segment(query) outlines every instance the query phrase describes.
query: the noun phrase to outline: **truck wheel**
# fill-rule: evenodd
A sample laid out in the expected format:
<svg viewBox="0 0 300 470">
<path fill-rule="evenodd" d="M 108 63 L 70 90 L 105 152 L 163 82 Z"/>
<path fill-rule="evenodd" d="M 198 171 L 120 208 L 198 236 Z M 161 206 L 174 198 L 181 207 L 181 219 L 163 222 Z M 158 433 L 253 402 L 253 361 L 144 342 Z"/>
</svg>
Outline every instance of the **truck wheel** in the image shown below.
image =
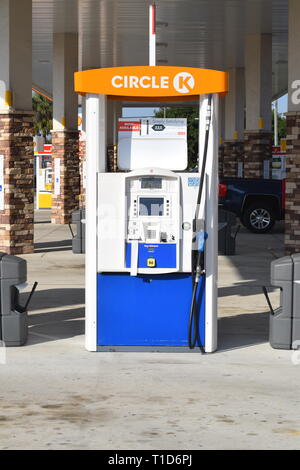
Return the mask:
<svg viewBox="0 0 300 470">
<path fill-rule="evenodd" d="M 265 203 L 261 203 L 257 202 L 250 205 L 245 209 L 243 214 L 242 221 L 245 227 L 249 230 L 254 233 L 266 233 L 270 231 L 273 227 L 275 223 L 275 212 L 273 208 L 269 205 Z"/>
</svg>

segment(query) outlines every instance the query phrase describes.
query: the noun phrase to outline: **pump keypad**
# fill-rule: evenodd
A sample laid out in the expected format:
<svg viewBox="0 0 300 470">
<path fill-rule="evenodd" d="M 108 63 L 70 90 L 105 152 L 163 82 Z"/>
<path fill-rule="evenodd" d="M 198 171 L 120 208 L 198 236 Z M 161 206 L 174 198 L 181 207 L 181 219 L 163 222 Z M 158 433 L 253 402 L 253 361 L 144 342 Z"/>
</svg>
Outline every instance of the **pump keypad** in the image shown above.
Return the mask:
<svg viewBox="0 0 300 470">
<path fill-rule="evenodd" d="M 178 267 L 178 253 L 179 227 L 180 213 L 179 209 L 180 189 L 179 180 L 176 175 L 155 175 L 145 169 L 145 174 L 129 177 L 126 181 L 127 218 L 126 268 L 130 268 L 137 265 L 137 269 L 153 270 L 174 269 Z"/>
</svg>

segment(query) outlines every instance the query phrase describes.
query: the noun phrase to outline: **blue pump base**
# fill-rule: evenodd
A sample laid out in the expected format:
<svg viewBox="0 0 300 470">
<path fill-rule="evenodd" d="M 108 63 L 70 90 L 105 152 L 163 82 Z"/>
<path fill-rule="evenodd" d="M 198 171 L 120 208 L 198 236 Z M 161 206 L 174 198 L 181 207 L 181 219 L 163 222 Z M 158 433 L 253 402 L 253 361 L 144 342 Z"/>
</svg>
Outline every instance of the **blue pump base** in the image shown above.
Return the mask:
<svg viewBox="0 0 300 470">
<path fill-rule="evenodd" d="M 97 351 L 129 351 L 139 350 L 172 352 L 177 351 L 187 352 L 191 351 L 188 347 L 188 327 L 189 315 L 192 292 L 192 285 L 191 274 L 180 273 L 159 275 L 139 275 L 135 277 L 131 276 L 127 273 L 102 273 L 97 276 L 97 294 L 98 299 L 97 312 Z M 204 348 L 205 336 L 205 281 L 202 277 L 198 290 L 197 301 L 199 319 L 198 346 L 191 352 L 199 352 L 199 347 Z"/>
<path fill-rule="evenodd" d="M 180 346 L 176 347 L 176 346 L 171 347 L 165 346 L 159 347 L 161 346 L 101 346 L 97 345 L 97 352 L 137 352 L 170 353 L 195 353 L 199 354 L 199 347 L 192 349 L 186 346 Z M 202 349 L 200 351 L 202 354 Z"/>
</svg>

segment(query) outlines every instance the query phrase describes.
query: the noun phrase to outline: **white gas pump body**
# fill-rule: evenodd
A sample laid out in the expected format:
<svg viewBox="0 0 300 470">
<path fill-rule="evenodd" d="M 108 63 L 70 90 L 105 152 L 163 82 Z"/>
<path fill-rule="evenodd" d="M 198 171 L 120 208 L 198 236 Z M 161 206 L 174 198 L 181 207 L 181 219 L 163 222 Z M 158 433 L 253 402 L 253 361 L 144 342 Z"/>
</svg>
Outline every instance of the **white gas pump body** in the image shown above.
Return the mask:
<svg viewBox="0 0 300 470">
<path fill-rule="evenodd" d="M 137 267 L 137 272 L 141 274 L 158 274 L 176 272 L 191 272 L 191 265 L 192 227 L 200 179 L 198 173 L 177 173 L 157 168 L 148 168 L 127 173 L 99 173 L 98 179 L 98 272 L 131 272 L 132 265 L 126 265 L 126 248 L 133 243 L 150 246 L 149 257 L 151 259 L 151 245 L 169 246 L 174 247 L 172 251 L 175 262 L 172 267 L 163 266 L 159 268 L 156 262 L 154 267 Z M 151 208 L 147 206 L 143 207 L 145 200 L 153 203 L 153 213 L 149 213 Z"/>
</svg>

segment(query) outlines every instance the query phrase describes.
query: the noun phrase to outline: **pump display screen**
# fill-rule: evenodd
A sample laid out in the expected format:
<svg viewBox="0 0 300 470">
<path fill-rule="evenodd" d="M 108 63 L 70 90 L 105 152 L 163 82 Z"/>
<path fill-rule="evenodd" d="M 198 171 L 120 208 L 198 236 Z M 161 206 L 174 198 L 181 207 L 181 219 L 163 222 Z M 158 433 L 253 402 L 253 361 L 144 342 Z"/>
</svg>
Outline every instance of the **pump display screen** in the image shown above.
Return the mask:
<svg viewBox="0 0 300 470">
<path fill-rule="evenodd" d="M 162 179 L 160 178 L 149 177 L 145 178 L 142 178 L 141 181 L 141 188 L 144 189 L 162 189 Z"/>
<path fill-rule="evenodd" d="M 139 200 L 139 216 L 163 216 L 164 214 L 164 198 L 141 197 L 140 197 Z"/>
</svg>

